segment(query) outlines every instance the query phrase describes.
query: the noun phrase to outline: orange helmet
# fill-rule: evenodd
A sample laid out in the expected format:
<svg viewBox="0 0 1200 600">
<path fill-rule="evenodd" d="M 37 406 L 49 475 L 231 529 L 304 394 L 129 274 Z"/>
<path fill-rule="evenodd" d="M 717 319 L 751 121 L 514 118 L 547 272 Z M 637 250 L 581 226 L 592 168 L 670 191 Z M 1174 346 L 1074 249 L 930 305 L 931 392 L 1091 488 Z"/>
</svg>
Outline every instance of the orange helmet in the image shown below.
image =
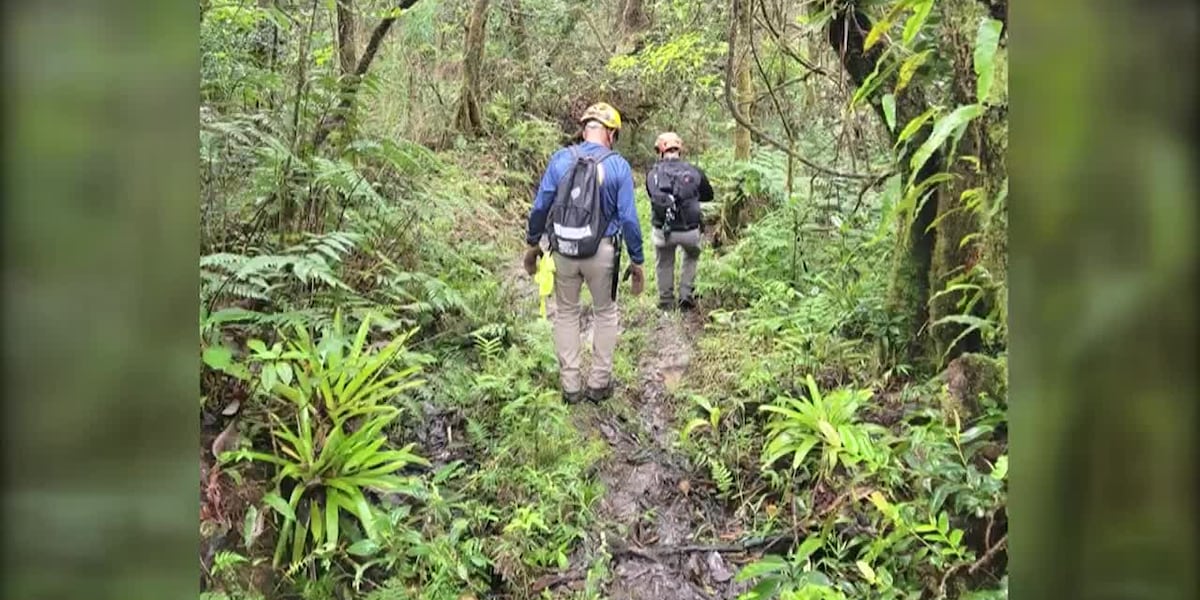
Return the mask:
<svg viewBox="0 0 1200 600">
<path fill-rule="evenodd" d="M 674 132 L 664 132 L 657 137 L 655 145 L 657 152 L 661 154 L 670 150 L 678 150 L 682 149 L 683 143 L 682 139 Z"/>
</svg>

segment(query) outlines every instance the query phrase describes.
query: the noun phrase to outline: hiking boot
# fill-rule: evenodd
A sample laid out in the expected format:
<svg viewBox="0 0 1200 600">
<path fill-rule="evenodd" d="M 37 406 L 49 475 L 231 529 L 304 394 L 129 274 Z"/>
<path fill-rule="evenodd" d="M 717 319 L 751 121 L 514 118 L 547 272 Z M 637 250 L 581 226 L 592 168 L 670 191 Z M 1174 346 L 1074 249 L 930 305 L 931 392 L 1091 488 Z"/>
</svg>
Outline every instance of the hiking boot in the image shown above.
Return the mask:
<svg viewBox="0 0 1200 600">
<path fill-rule="evenodd" d="M 696 309 L 696 304 L 694 298 L 684 298 L 679 301 L 679 309 L 683 311 L 690 311 Z"/>
<path fill-rule="evenodd" d="M 662 311 L 670 311 L 675 309 L 676 305 L 673 301 L 667 300 L 660 300 L 658 304 L 658 309 Z"/>
<path fill-rule="evenodd" d="M 612 384 L 610 384 L 603 388 L 587 388 L 586 395 L 588 400 L 594 403 L 599 403 L 611 397 L 613 390 Z"/>
<path fill-rule="evenodd" d="M 584 395 L 583 391 L 579 390 L 571 392 L 563 390 L 562 395 L 564 402 L 569 405 L 578 403 L 583 399 Z"/>
</svg>

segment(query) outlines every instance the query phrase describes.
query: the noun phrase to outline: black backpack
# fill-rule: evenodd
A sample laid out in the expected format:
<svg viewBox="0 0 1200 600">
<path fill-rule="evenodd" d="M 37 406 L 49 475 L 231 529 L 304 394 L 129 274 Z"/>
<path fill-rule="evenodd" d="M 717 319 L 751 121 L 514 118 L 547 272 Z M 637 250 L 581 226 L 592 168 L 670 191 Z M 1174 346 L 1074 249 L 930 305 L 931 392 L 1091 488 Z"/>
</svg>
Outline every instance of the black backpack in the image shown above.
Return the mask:
<svg viewBox="0 0 1200 600">
<path fill-rule="evenodd" d="M 554 252 L 570 258 L 588 258 L 596 254 L 610 220 L 604 211 L 601 200 L 598 167 L 605 159 L 616 153 L 611 150 L 598 155 L 583 154 L 573 145 L 570 149 L 573 157 L 573 162 L 558 183 L 557 191 L 548 213 L 547 232 L 551 248 Z"/>
<path fill-rule="evenodd" d="M 682 207 L 685 202 L 698 199 L 701 179 L 699 171 L 688 163 L 681 160 L 668 160 L 658 162 L 647 176 L 647 186 L 655 222 L 661 223 L 665 229 L 682 223 L 683 214 Z"/>
</svg>

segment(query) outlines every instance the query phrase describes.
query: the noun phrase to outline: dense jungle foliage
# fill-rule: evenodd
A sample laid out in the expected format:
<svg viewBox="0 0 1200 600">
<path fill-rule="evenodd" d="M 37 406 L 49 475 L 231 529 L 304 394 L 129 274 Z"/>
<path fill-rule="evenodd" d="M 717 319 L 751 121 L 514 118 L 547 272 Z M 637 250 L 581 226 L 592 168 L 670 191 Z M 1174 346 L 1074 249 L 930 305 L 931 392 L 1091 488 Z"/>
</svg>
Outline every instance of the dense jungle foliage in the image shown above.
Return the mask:
<svg viewBox="0 0 1200 600">
<path fill-rule="evenodd" d="M 320 0 L 210 0 L 201 2 L 200 172 L 201 560 L 202 598 L 406 599 L 519 598 L 1007 598 L 1007 543 L 1007 27 L 1006 0 Z M 539 317 L 536 290 L 519 265 L 526 217 L 549 154 L 572 139 L 581 110 L 596 100 L 615 105 L 626 122 L 615 148 L 633 164 L 650 263 L 648 200 L 640 186 L 659 132 L 676 130 L 717 191 L 706 220 L 696 313 L 659 314 L 653 293 L 620 292 L 622 331 L 616 354 L 617 395 L 603 405 L 565 405 L 560 397 L 550 324 Z"/>
</svg>

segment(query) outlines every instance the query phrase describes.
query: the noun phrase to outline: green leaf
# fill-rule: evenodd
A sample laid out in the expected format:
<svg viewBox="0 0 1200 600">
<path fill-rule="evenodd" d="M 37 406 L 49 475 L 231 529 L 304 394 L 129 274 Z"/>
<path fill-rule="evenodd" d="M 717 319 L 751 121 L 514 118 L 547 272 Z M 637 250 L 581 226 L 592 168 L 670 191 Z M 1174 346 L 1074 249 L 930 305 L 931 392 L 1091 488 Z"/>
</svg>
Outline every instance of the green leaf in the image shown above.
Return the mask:
<svg viewBox="0 0 1200 600">
<path fill-rule="evenodd" d="M 339 540 L 339 507 L 338 503 L 328 500 L 329 495 L 327 493 L 327 501 L 325 509 L 325 532 L 329 547 L 336 547 Z M 337 491 L 328 490 L 333 493 Z"/>
<path fill-rule="evenodd" d="M 929 119 L 933 117 L 938 108 L 933 107 L 914 118 L 903 128 L 897 138 L 896 146 L 912 137 Z"/>
<path fill-rule="evenodd" d="M 691 433 L 696 429 L 700 427 L 706 427 L 710 425 L 707 420 L 703 418 L 693 418 L 685 427 L 681 433 L 681 438 L 683 441 L 687 441 Z"/>
<path fill-rule="evenodd" d="M 256 507 L 252 505 L 247 508 L 243 526 L 243 543 L 248 550 L 254 541 L 254 526 L 258 516 L 258 511 Z"/>
<path fill-rule="evenodd" d="M 818 549 L 824 545 L 824 539 L 814 536 L 806 539 L 799 547 L 796 551 L 794 559 L 795 563 L 801 563 L 806 560 Z"/>
<path fill-rule="evenodd" d="M 998 46 L 1003 23 L 998 20 L 987 18 L 981 22 L 977 34 L 973 58 L 975 72 L 977 76 L 977 102 L 986 103 L 994 77 L 994 61 Z"/>
<path fill-rule="evenodd" d="M 799 467 L 812 449 L 813 449 L 818 441 L 815 437 L 807 437 L 795 450 L 792 467 L 794 469 Z"/>
<path fill-rule="evenodd" d="M 362 557 L 368 557 L 373 555 L 380 550 L 380 545 L 375 541 L 369 538 L 365 538 L 351 545 L 347 550 L 349 554 Z"/>
<path fill-rule="evenodd" d="M 955 547 L 958 547 L 964 534 L 963 530 L 956 529 L 951 532 L 948 537 L 950 544 Z"/>
<path fill-rule="evenodd" d="M 248 348 L 258 353 L 263 354 L 268 353 L 268 349 L 263 341 L 258 339 L 251 339 L 246 344 Z"/>
<path fill-rule="evenodd" d="M 294 531 L 292 559 L 292 564 L 296 565 L 300 563 L 304 556 L 304 549 L 308 534 L 309 528 L 307 523 L 301 523 L 297 521 Z"/>
<path fill-rule="evenodd" d="M 854 564 L 858 570 L 869 583 L 874 584 L 876 581 L 876 573 L 865 561 L 859 560 Z"/>
<path fill-rule="evenodd" d="M 1004 480 L 1008 470 L 1008 459 L 1007 455 L 1001 455 L 997 460 L 990 475 L 993 479 L 1000 480 Z"/>
<path fill-rule="evenodd" d="M 902 36 L 903 45 L 910 45 L 925 23 L 933 5 L 933 0 L 920 0 L 913 13 L 906 21 Z"/>
<path fill-rule="evenodd" d="M 896 125 L 895 120 L 896 104 L 894 95 L 890 93 L 883 95 L 881 102 L 887 127 L 888 127 L 889 131 L 894 131 Z"/>
<path fill-rule="evenodd" d="M 295 520 L 296 516 L 291 507 L 283 498 L 274 492 L 270 492 L 263 497 L 263 500 L 272 508 L 289 520 Z"/>
<path fill-rule="evenodd" d="M 261 374 L 261 382 L 263 389 L 270 391 L 274 388 L 274 386 L 277 381 L 277 372 L 273 365 L 269 363 L 263 367 Z"/>
<path fill-rule="evenodd" d="M 876 67 L 868 76 L 855 92 L 849 104 L 849 108 L 853 108 L 875 93 L 880 86 L 897 68 L 896 62 L 891 60 L 886 60 L 886 56 L 890 54 L 891 50 L 890 48 L 885 52 L 885 56 L 880 58 L 876 65 Z"/>
<path fill-rule="evenodd" d="M 209 367 L 215 370 L 224 371 L 230 367 L 233 355 L 231 350 L 224 346 L 217 345 L 206 348 L 202 355 L 203 362 Z"/>
<path fill-rule="evenodd" d="M 949 526 L 948 515 L 946 512 L 942 512 L 938 518 L 937 525 L 937 529 L 940 533 L 945 534 L 949 531 Z"/>
<path fill-rule="evenodd" d="M 900 92 L 907 86 L 916 72 L 927 60 L 932 53 L 932 50 L 926 50 L 921 52 L 914 54 L 903 61 L 900 67 L 895 91 Z"/>
<path fill-rule="evenodd" d="M 325 523 L 320 506 L 317 502 L 310 502 L 310 526 L 312 533 L 312 539 L 315 546 L 319 546 L 324 540 L 324 527 Z"/>
<path fill-rule="evenodd" d="M 755 562 L 748 564 L 739 571 L 735 578 L 739 582 L 743 582 L 763 575 L 780 571 L 787 568 L 788 564 L 782 557 L 775 555 L 768 555 Z"/>
<path fill-rule="evenodd" d="M 881 40 L 883 36 L 892 26 L 890 15 L 875 22 L 865 38 L 863 51 L 868 50 Z"/>
<path fill-rule="evenodd" d="M 984 107 L 978 104 L 972 104 L 959 107 L 952 112 L 937 119 L 930 135 L 914 154 L 911 160 L 910 165 L 914 178 L 935 151 L 942 145 L 952 132 L 965 125 L 983 113 Z"/>
<path fill-rule="evenodd" d="M 286 362 L 276 362 L 274 367 L 279 380 L 286 386 L 290 386 L 293 380 L 293 372 L 290 364 Z"/>
</svg>

